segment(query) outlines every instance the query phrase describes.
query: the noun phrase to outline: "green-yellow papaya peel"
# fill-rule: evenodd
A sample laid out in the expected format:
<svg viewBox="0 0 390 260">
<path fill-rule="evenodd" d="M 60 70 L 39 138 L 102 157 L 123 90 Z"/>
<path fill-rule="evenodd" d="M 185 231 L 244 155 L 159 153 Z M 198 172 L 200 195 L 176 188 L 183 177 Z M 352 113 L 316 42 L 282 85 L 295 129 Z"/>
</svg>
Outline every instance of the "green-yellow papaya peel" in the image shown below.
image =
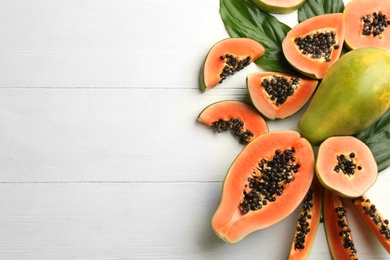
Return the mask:
<svg viewBox="0 0 390 260">
<path fill-rule="evenodd" d="M 373 47 L 367 47 L 351 51 L 344 55 L 333 65 L 320 84 L 308 108 L 298 122 L 298 127 L 302 134 L 314 145 L 318 145 L 328 137 L 339 135 L 352 135 L 365 129 L 376 121 L 389 109 L 390 103 L 390 52 L 384 49 Z"/>
</svg>

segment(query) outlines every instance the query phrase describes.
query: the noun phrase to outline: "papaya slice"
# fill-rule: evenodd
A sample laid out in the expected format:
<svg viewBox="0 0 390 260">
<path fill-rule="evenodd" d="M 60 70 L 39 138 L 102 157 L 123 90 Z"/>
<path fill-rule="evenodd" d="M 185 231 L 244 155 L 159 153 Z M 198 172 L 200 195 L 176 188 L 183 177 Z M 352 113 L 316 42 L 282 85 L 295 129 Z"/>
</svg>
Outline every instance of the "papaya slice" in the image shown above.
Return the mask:
<svg viewBox="0 0 390 260">
<path fill-rule="evenodd" d="M 225 241 L 231 243 L 236 243 L 254 231 L 266 228 L 284 219 L 296 209 L 305 196 L 311 184 L 314 174 L 314 157 L 312 148 L 308 141 L 300 136 L 298 132 L 290 130 L 279 130 L 266 133 L 256 138 L 245 147 L 233 162 L 227 173 L 224 181 L 222 194 L 220 203 L 212 219 L 212 226 L 216 234 Z"/>
<path fill-rule="evenodd" d="M 390 2 L 381 0 L 351 0 L 346 6 L 344 10 L 345 32 L 345 42 L 348 48 L 355 49 L 365 47 L 381 47 L 390 50 Z"/>
<path fill-rule="evenodd" d="M 386 251 L 390 254 L 390 231 L 389 220 L 384 218 L 381 213 L 366 195 L 362 195 L 361 197 L 353 199 L 353 203 L 362 217 L 365 222 Z"/>
<path fill-rule="evenodd" d="M 329 248 L 334 259 L 358 259 L 357 251 L 354 244 L 352 235 L 351 230 L 348 223 L 347 215 L 347 211 L 343 204 L 342 199 L 334 192 L 325 188 L 324 192 L 323 211 L 324 224 L 326 236 L 328 242 Z"/>
<path fill-rule="evenodd" d="M 216 86 L 229 76 L 234 75 L 234 73 L 243 69 L 264 54 L 265 50 L 263 46 L 255 40 L 247 38 L 228 38 L 220 41 L 213 45 L 209 51 L 201 67 L 199 79 L 201 91 L 206 91 Z"/>
<path fill-rule="evenodd" d="M 197 120 L 219 133 L 230 130 L 235 135 L 239 137 L 240 143 L 245 144 L 249 142 L 258 136 L 268 131 L 268 125 L 264 119 L 252 106 L 240 101 L 228 100 L 224 100 L 212 104 L 206 107 L 199 115 Z"/>
<path fill-rule="evenodd" d="M 262 10 L 269 13 L 280 14 L 285 14 L 290 13 L 298 9 L 305 1 L 306 0 L 253 0 L 254 3 Z"/>
<path fill-rule="evenodd" d="M 374 156 L 368 146 L 360 140 L 352 136 L 335 136 L 327 139 L 319 146 L 316 163 L 316 172 L 319 179 L 322 184 L 329 189 L 334 191 L 339 195 L 343 197 L 358 197 L 364 194 L 375 182 L 377 178 L 378 170 Z"/>
<path fill-rule="evenodd" d="M 288 32 L 282 43 L 282 49 L 285 56 L 289 63 L 296 69 L 308 77 L 316 79 L 322 79 L 330 68 L 336 61 L 340 57 L 344 40 L 345 33 L 343 15 L 342 13 L 333 13 L 320 15 L 310 18 L 297 25 Z"/>
<path fill-rule="evenodd" d="M 299 260 L 307 258 L 314 243 L 321 217 L 323 197 L 323 187 L 318 180 L 316 176 L 314 176 L 312 183 L 303 201 L 303 203 L 297 223 L 293 241 L 290 251 L 288 260 Z"/>
<path fill-rule="evenodd" d="M 253 104 L 258 111 L 270 120 L 278 119 L 282 119 L 292 115 L 301 109 L 309 99 L 315 90 L 318 83 L 317 80 L 300 77 L 290 74 L 275 72 L 260 72 L 247 75 L 247 88 Z"/>
</svg>

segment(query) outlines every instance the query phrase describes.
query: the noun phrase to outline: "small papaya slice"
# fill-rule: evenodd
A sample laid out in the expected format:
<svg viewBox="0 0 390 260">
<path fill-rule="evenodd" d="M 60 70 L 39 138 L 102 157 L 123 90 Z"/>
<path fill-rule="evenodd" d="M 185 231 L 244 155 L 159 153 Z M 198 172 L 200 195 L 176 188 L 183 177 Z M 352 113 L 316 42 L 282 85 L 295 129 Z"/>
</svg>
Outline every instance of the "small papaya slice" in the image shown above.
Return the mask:
<svg viewBox="0 0 390 260">
<path fill-rule="evenodd" d="M 353 199 L 353 203 L 362 217 L 365 222 L 378 240 L 388 253 L 390 254 L 390 229 L 389 220 L 384 218 L 380 212 L 367 196 L 368 195 L 362 195 L 361 197 Z"/>
<path fill-rule="evenodd" d="M 281 130 L 268 132 L 257 137 L 244 148 L 234 161 L 226 174 L 220 203 L 212 219 L 212 228 L 220 238 L 229 243 L 236 243 L 254 231 L 266 228 L 277 223 L 292 213 L 299 205 L 305 196 L 311 184 L 314 174 L 314 156 L 312 148 L 309 142 L 300 136 L 298 132 L 290 130 Z"/>
<path fill-rule="evenodd" d="M 297 25 L 288 32 L 282 43 L 282 49 L 285 56 L 289 63 L 296 69 L 308 77 L 316 79 L 322 79 L 330 68 L 336 61 L 340 57 L 344 40 L 345 33 L 343 15 L 342 13 L 333 13 L 329 14 L 322 14 L 308 19 Z"/>
<path fill-rule="evenodd" d="M 365 47 L 380 47 L 390 50 L 390 2 L 381 0 L 351 0 L 346 6 L 344 10 L 345 34 L 345 44 L 351 49 L 355 49 Z"/>
<path fill-rule="evenodd" d="M 314 243 L 321 217 L 323 198 L 323 187 L 318 180 L 316 176 L 314 176 L 312 183 L 303 201 L 302 206 L 298 220 L 296 226 L 294 237 L 290 251 L 288 260 L 301 260 L 307 258 Z"/>
<path fill-rule="evenodd" d="M 264 119 L 252 106 L 240 101 L 228 100 L 224 100 L 212 104 L 206 107 L 199 115 L 197 120 L 219 133 L 230 130 L 235 135 L 239 137 L 240 143 L 245 144 L 249 142 L 258 136 L 268 131 L 268 125 Z"/>
<path fill-rule="evenodd" d="M 305 1 L 306 0 L 253 0 L 254 3 L 262 10 L 269 13 L 280 14 L 285 14 L 290 13 L 298 9 Z"/>
<path fill-rule="evenodd" d="M 357 251 L 354 244 L 352 235 L 351 230 L 348 223 L 347 215 L 347 211 L 343 204 L 342 199 L 334 192 L 325 188 L 324 192 L 323 211 L 324 224 L 326 236 L 328 242 L 329 248 L 334 259 L 358 259 Z"/>
<path fill-rule="evenodd" d="M 290 74 L 275 72 L 260 72 L 254 73 L 248 75 L 246 80 L 248 92 L 253 104 L 258 111 L 270 120 L 278 119 L 282 119 L 292 115 L 302 108 L 309 99 L 315 90 L 318 83 L 317 80 L 300 77 Z"/>
<path fill-rule="evenodd" d="M 353 136 L 335 136 L 327 139 L 319 146 L 316 163 L 316 172 L 319 179 L 322 184 L 329 189 L 334 191 L 339 195 L 343 197 L 358 197 L 364 194 L 375 182 L 377 178 L 378 170 L 375 159 L 370 149 L 365 143 Z"/>
<path fill-rule="evenodd" d="M 234 75 L 234 73 L 243 69 L 251 63 L 263 55 L 265 51 L 264 47 L 261 44 L 254 40 L 249 38 L 228 38 L 220 41 L 213 45 L 209 51 L 201 67 L 199 79 L 201 91 L 206 91 L 216 86 L 229 76 Z"/>
</svg>

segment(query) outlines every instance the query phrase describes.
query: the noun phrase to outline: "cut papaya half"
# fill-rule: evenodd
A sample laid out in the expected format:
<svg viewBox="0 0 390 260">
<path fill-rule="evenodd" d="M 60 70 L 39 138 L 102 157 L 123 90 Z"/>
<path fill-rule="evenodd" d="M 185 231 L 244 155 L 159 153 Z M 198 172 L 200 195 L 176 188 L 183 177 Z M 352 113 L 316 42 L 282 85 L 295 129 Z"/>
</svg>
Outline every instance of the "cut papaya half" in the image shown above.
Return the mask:
<svg viewBox="0 0 390 260">
<path fill-rule="evenodd" d="M 280 14 L 285 14 L 290 13 L 298 9 L 305 1 L 306 0 L 253 0 L 254 3 L 262 10 L 269 13 Z"/>
<path fill-rule="evenodd" d="M 347 215 L 347 211 L 343 204 L 342 199 L 334 192 L 325 188 L 324 194 L 323 209 L 323 214 L 325 231 L 330 251 L 334 259 L 358 259 L 357 251 L 354 244 L 351 230 L 348 223 Z"/>
<path fill-rule="evenodd" d="M 333 13 L 320 15 L 310 18 L 297 25 L 288 32 L 282 43 L 282 49 L 285 56 L 289 63 L 296 69 L 308 77 L 318 79 L 322 79 L 330 68 L 336 61 L 340 57 L 342 49 L 345 33 L 343 15 L 342 13 Z"/>
<path fill-rule="evenodd" d="M 322 184 L 329 189 L 334 191 L 339 195 L 343 197 L 350 197 L 352 198 L 361 196 L 374 184 L 377 178 L 378 170 L 374 156 L 368 146 L 360 140 L 352 136 L 335 136 L 327 139 L 319 146 L 316 163 L 316 172 L 319 179 Z"/>
<path fill-rule="evenodd" d="M 314 157 L 312 148 L 309 142 L 303 138 L 295 131 L 284 130 L 268 132 L 256 138 L 243 149 L 232 164 L 225 177 L 221 201 L 212 219 L 212 226 L 216 234 L 226 242 L 233 243 L 240 241 L 252 232 L 272 226 L 288 216 L 297 208 L 305 196 L 311 184 L 314 174 Z"/>
<path fill-rule="evenodd" d="M 318 180 L 316 176 L 314 176 L 312 183 L 303 201 L 302 206 L 298 220 L 296 226 L 293 242 L 291 247 L 289 256 L 288 260 L 299 260 L 307 258 L 314 243 L 320 221 L 321 217 L 323 198 L 323 187 Z"/>
<path fill-rule="evenodd" d="M 247 88 L 253 104 L 258 111 L 270 120 L 278 119 L 282 119 L 292 115 L 301 109 L 307 102 L 315 90 L 318 83 L 317 80 L 300 77 L 290 74 L 275 72 L 260 72 L 256 73 L 253 73 L 247 76 Z"/>
<path fill-rule="evenodd" d="M 351 0 L 346 6 L 344 10 L 345 32 L 345 44 L 351 49 L 355 49 L 365 47 L 379 47 L 387 49 L 390 49 L 390 1 L 376 0 Z"/>
<path fill-rule="evenodd" d="M 264 54 L 265 50 L 263 46 L 255 40 L 247 38 L 228 38 L 218 42 L 211 47 L 201 67 L 199 79 L 200 83 L 200 88 L 202 91 L 206 91 L 216 86 L 224 81 L 228 77 L 243 69 Z"/>
<path fill-rule="evenodd" d="M 381 213 L 377 208 L 366 195 L 361 196 L 361 197 L 353 199 L 353 203 L 362 217 L 365 222 L 378 240 L 388 253 L 390 254 L 390 231 L 389 220 L 384 218 Z"/>
<path fill-rule="evenodd" d="M 249 142 L 258 136 L 268 131 L 268 125 L 264 119 L 252 106 L 240 101 L 228 100 L 224 100 L 212 104 L 206 107 L 200 114 L 197 120 L 219 133 L 226 131 L 230 131 L 239 138 L 240 143 L 245 144 Z"/>
</svg>

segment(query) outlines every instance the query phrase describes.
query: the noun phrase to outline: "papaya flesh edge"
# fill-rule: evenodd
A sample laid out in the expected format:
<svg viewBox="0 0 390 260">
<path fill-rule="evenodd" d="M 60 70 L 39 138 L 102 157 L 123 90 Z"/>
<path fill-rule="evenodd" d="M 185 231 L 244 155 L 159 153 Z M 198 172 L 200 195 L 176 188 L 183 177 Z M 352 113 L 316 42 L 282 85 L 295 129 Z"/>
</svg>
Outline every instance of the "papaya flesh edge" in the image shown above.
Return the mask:
<svg viewBox="0 0 390 260">
<path fill-rule="evenodd" d="M 264 11 L 269 13 L 280 14 L 287 14 L 292 12 L 298 9 L 305 1 L 306 0 L 252 0 L 260 9 Z"/>
<path fill-rule="evenodd" d="M 290 130 L 281 130 L 277 131 L 273 131 L 263 134 L 256 138 L 247 145 L 236 158 L 230 167 L 226 175 L 223 186 L 221 200 L 211 221 L 212 227 L 216 234 L 224 241 L 230 243 L 236 243 L 251 233 L 272 226 L 288 216 L 297 208 L 307 192 L 314 176 L 314 154 L 311 145 L 306 139 L 302 138 L 298 132 Z M 294 157 L 297 158 L 295 162 L 300 164 L 298 171 L 295 175 L 295 180 L 284 185 L 284 189 L 281 196 L 277 196 L 275 202 L 270 202 L 260 209 L 243 214 L 240 208 L 240 204 L 244 199 L 243 191 L 248 179 L 256 169 L 262 159 L 272 159 L 276 150 L 282 151 L 286 149 L 291 149 L 293 146 L 295 150 Z"/>
<path fill-rule="evenodd" d="M 353 198 L 363 195 L 376 181 L 378 173 L 378 168 L 374 157 L 370 149 L 365 143 L 353 136 L 335 136 L 327 139 L 320 145 L 317 154 L 315 169 L 316 169 L 316 174 L 323 186 L 335 192 L 340 196 Z"/>
<path fill-rule="evenodd" d="M 366 47 L 379 47 L 384 48 L 390 50 L 390 27 L 385 27 L 383 31 L 380 35 L 375 36 L 371 35 L 362 35 L 364 24 L 361 20 L 361 18 L 367 15 L 371 15 L 373 18 L 373 13 L 377 13 L 381 12 L 388 17 L 390 16 L 390 2 L 381 0 L 353 0 L 348 3 L 345 7 L 344 11 L 345 35 L 345 42 L 346 46 L 350 49 L 354 49 Z"/>
<path fill-rule="evenodd" d="M 250 57 L 248 64 L 256 60 L 260 57 L 265 53 L 265 49 L 261 44 L 254 40 L 249 38 L 226 38 L 216 43 L 212 46 L 208 52 L 204 61 L 200 69 L 199 79 L 200 89 L 203 93 L 204 92 L 218 85 L 222 81 L 221 74 L 226 64 L 225 60 L 220 57 L 225 57 L 228 53 L 238 59 L 242 59 Z"/>
<path fill-rule="evenodd" d="M 255 107 L 262 115 L 271 120 L 279 119 L 283 119 L 294 114 L 302 108 L 307 102 L 314 92 L 318 84 L 318 80 L 310 79 L 305 77 L 279 72 L 258 72 L 249 74 L 247 77 L 246 83 L 250 98 Z M 294 78 L 299 78 L 299 82 L 293 94 L 287 98 L 283 104 L 277 105 L 275 100 L 271 100 L 271 97 L 262 85 L 262 81 L 265 79 L 272 79 L 273 76 L 286 77 L 287 79 Z"/>
<path fill-rule="evenodd" d="M 342 56 L 330 69 L 317 88 L 307 109 L 303 114 L 298 123 L 298 130 L 314 145 L 318 145 L 328 137 L 342 135 L 342 136 L 355 134 L 367 128 L 379 119 L 390 108 L 390 52 L 381 48 L 371 47 L 367 47 L 350 51 Z"/>
</svg>

